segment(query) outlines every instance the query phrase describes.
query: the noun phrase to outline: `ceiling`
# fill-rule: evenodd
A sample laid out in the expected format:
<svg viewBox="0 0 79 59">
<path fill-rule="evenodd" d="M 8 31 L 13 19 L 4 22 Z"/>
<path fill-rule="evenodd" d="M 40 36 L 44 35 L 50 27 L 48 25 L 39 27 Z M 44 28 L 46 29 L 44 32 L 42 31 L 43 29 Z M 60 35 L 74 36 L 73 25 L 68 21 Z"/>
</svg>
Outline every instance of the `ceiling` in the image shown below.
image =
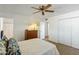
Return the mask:
<svg viewBox="0 0 79 59">
<path fill-rule="evenodd" d="M 34 14 L 33 15 L 34 9 L 30 8 L 33 7 L 38 7 L 40 5 L 38 4 L 1 4 L 0 7 L 0 13 L 8 14 L 12 14 L 16 15 L 17 13 L 17 15 L 28 16 L 33 16 Z M 74 11 L 79 10 L 79 4 L 55 4 L 49 9 L 54 9 L 55 12 L 54 13 L 50 13 L 51 16 L 54 15 L 52 16 L 59 15 L 70 12 Z M 38 14 L 35 15 L 42 15 L 38 13 Z M 47 14 L 48 16 L 48 13 Z"/>
</svg>

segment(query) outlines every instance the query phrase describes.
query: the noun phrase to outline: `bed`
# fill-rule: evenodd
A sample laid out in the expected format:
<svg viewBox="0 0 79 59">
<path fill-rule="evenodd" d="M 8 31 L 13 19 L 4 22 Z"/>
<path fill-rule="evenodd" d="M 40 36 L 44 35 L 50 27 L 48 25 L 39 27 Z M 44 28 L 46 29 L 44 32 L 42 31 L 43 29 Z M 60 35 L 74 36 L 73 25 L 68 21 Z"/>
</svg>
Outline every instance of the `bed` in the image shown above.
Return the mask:
<svg viewBox="0 0 79 59">
<path fill-rule="evenodd" d="M 58 55 L 59 53 L 55 45 L 44 40 L 41 40 L 37 38 L 36 39 L 32 39 L 19 42 L 18 42 L 20 50 L 22 55 Z"/>
</svg>

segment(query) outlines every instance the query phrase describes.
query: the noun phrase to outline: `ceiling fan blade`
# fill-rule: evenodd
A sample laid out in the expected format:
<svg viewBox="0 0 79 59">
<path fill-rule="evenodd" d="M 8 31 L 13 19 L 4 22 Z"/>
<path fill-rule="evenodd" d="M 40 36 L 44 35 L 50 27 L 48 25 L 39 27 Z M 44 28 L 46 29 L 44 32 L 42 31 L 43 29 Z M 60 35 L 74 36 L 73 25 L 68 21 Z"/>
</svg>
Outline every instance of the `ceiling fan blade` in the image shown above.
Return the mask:
<svg viewBox="0 0 79 59">
<path fill-rule="evenodd" d="M 46 9 L 47 9 L 53 5 L 49 4 L 48 5 L 43 8 Z"/>
<path fill-rule="evenodd" d="M 42 10 L 42 15 L 46 15 L 45 14 Z"/>
<path fill-rule="evenodd" d="M 55 12 L 52 10 L 45 10 L 45 12 Z"/>
<path fill-rule="evenodd" d="M 33 7 L 32 6 L 33 9 L 40 10 L 39 8 Z"/>
<path fill-rule="evenodd" d="M 35 12 L 33 13 L 35 14 L 39 12 L 41 11 L 37 11 Z"/>
</svg>

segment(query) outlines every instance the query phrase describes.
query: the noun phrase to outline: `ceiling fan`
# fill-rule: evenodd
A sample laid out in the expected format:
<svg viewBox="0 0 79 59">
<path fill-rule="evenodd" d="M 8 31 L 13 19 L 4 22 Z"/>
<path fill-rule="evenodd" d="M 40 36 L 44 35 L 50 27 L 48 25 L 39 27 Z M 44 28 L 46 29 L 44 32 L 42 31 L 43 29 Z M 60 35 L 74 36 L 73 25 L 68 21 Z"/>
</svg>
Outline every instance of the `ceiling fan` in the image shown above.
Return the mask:
<svg viewBox="0 0 79 59">
<path fill-rule="evenodd" d="M 36 7 L 32 7 L 32 8 L 37 10 L 37 11 L 33 13 L 35 14 L 41 12 L 42 12 L 42 15 L 45 15 L 45 12 L 54 12 L 54 10 L 47 10 L 53 5 L 49 4 L 48 5 L 44 6 L 46 5 L 39 6 L 37 9 Z"/>
</svg>

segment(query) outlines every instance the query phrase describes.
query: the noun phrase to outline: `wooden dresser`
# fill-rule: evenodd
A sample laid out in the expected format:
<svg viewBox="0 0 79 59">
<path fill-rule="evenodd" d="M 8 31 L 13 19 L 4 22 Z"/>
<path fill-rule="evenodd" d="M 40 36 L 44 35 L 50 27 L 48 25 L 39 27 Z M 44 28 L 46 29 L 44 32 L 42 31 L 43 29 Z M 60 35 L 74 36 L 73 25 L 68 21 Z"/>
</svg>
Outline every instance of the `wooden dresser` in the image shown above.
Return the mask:
<svg viewBox="0 0 79 59">
<path fill-rule="evenodd" d="M 25 30 L 25 40 L 36 38 L 38 37 L 38 31 L 36 30 Z"/>
</svg>

